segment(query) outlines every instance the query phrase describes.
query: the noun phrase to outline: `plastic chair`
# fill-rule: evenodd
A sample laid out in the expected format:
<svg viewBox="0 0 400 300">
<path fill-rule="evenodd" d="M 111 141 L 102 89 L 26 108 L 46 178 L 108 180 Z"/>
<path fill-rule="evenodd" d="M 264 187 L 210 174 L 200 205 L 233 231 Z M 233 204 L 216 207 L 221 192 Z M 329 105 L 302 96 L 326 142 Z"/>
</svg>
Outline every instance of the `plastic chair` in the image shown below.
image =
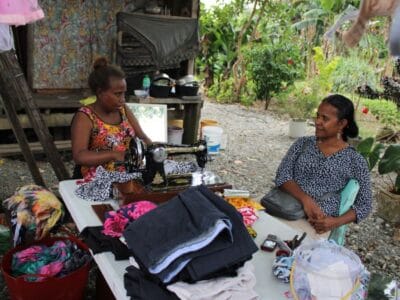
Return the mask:
<svg viewBox="0 0 400 300">
<path fill-rule="evenodd" d="M 341 193 L 341 200 L 339 212 L 339 215 L 343 215 L 350 209 L 354 202 L 358 193 L 359 189 L 359 183 L 354 179 L 350 179 L 344 188 Z M 347 225 L 342 225 L 332 230 L 328 238 L 335 241 L 339 245 L 343 246 L 345 241 L 345 233 L 347 229 Z"/>
</svg>

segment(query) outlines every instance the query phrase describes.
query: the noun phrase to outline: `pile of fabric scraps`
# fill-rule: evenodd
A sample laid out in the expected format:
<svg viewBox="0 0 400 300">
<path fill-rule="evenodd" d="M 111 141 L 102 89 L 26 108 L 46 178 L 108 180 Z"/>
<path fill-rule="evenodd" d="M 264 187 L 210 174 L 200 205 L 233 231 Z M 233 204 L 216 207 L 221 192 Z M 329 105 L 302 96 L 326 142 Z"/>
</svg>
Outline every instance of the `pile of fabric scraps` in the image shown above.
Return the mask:
<svg viewBox="0 0 400 300">
<path fill-rule="evenodd" d="M 238 197 L 225 197 L 226 201 L 236 208 L 241 214 L 243 218 L 243 221 L 250 235 L 254 238 L 257 236 L 257 232 L 252 228 L 252 226 L 257 219 L 258 219 L 257 210 L 261 210 L 264 209 L 261 204 L 257 202 L 250 198 Z"/>
<path fill-rule="evenodd" d="M 127 224 L 132 221 L 136 220 L 143 215 L 156 208 L 158 206 L 152 202 L 148 201 L 140 201 L 131 203 L 122 207 L 116 211 L 111 211 L 106 213 L 106 217 L 103 225 L 104 229 L 102 232 L 103 234 L 114 237 L 121 237 L 124 230 Z"/>
<path fill-rule="evenodd" d="M 39 245 L 33 246 L 21 251 L 14 253 L 12 260 L 12 274 L 16 277 L 23 275 L 43 275 L 43 277 L 27 277 L 31 281 L 41 281 L 48 277 L 64 277 L 91 261 L 91 256 L 88 252 L 81 249 L 74 243 L 69 240 L 60 240 L 55 242 L 52 246 L 48 247 L 44 245 Z"/>
<path fill-rule="evenodd" d="M 86 200 L 95 201 L 104 201 L 109 200 L 111 196 L 113 183 L 124 183 L 132 180 L 141 178 L 141 173 L 129 173 L 114 171 L 107 171 L 104 167 L 100 166 L 96 170 L 96 175 L 92 180 L 88 181 L 76 181 L 79 185 L 75 193 L 79 197 Z"/>
<path fill-rule="evenodd" d="M 42 187 L 35 185 L 26 185 L 17 190 L 14 195 L 4 201 L 3 205 L 6 210 L 10 212 L 14 246 L 24 242 L 26 232 L 35 232 L 34 236 L 35 240 L 39 240 L 46 236 L 49 232 L 56 224 L 61 217 L 63 216 L 64 212 L 62 204 L 54 194 Z"/>
<path fill-rule="evenodd" d="M 205 287 L 195 285 L 200 281 L 211 280 L 202 284 L 209 284 L 207 290 L 208 294 L 215 293 L 208 299 L 243 299 L 242 295 L 250 295 L 245 299 L 259 299 L 253 290 L 255 283 L 255 278 L 250 268 L 244 267 L 246 275 L 244 280 L 238 273 L 243 274 L 241 269 L 258 249 L 245 227 L 241 216 L 235 208 L 204 186 L 190 187 L 169 201 L 147 213 L 127 226 L 123 235 L 135 261 L 140 269 L 133 265 L 128 267 L 124 279 L 125 287 L 129 296 L 135 299 L 177 299 L 186 295 L 191 300 L 194 289 L 203 290 Z M 215 280 L 220 280 L 220 284 L 225 284 L 226 290 L 221 290 Z M 176 286 L 169 286 L 177 282 L 181 282 Z M 240 284 L 246 282 L 241 290 Z M 182 282 L 192 283 L 187 285 Z M 175 291 L 171 292 L 168 287 Z"/>
<path fill-rule="evenodd" d="M 289 283 L 290 279 L 290 275 L 292 266 L 294 260 L 294 256 L 287 256 L 284 255 L 275 257 L 272 267 L 273 273 L 276 277 L 285 283 Z"/>
</svg>

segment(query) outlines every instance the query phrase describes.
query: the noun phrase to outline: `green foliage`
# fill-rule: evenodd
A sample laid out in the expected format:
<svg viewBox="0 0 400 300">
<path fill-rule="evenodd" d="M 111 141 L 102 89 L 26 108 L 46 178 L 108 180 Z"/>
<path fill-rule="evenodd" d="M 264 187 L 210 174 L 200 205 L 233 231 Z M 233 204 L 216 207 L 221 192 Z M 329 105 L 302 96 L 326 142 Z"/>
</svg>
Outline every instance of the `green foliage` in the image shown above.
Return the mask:
<svg viewBox="0 0 400 300">
<path fill-rule="evenodd" d="M 386 150 L 378 165 L 378 170 L 380 174 L 396 173 L 397 175 L 395 181 L 394 188 L 394 192 L 398 194 L 400 194 L 400 144 L 395 144 L 397 145 L 390 145 Z"/>
<path fill-rule="evenodd" d="M 380 143 L 375 143 L 375 139 L 372 137 L 370 137 L 363 140 L 359 143 L 357 147 L 357 150 L 367 161 L 370 172 L 373 169 L 379 160 L 380 157 L 384 150 L 384 145 Z"/>
<path fill-rule="evenodd" d="M 235 97 L 234 96 L 234 91 L 232 87 L 233 87 L 234 79 L 230 77 L 226 80 L 222 80 L 217 84 L 212 85 L 208 92 L 208 96 L 213 98 L 222 103 L 232 103 Z"/>
<path fill-rule="evenodd" d="M 289 95 L 287 99 L 287 103 L 285 103 L 286 109 L 291 118 L 296 119 L 307 119 L 311 118 L 315 116 L 315 111 L 319 104 L 321 100 L 318 93 L 317 81 L 310 81 L 304 82 L 296 82 L 292 91 Z"/>
<path fill-rule="evenodd" d="M 202 37 L 201 48 L 201 54 L 196 61 L 197 69 L 203 72 L 206 68 L 210 68 L 211 73 L 217 78 L 223 73 L 225 69 L 232 65 L 235 60 L 237 55 L 236 50 L 236 40 L 239 33 L 241 23 L 243 23 L 243 17 L 240 17 L 241 7 L 231 3 L 220 6 L 216 6 L 210 10 L 204 10 L 203 6 L 200 15 L 200 33 Z M 231 16 L 237 16 L 234 18 Z"/>
<path fill-rule="evenodd" d="M 372 114 L 383 124 L 390 127 L 390 126 L 395 127 L 400 124 L 400 112 L 397 107 L 397 106 L 394 102 L 387 100 L 372 100 L 366 99 L 362 102 L 365 107 L 367 107 Z"/>
<path fill-rule="evenodd" d="M 372 89 L 376 90 L 379 85 L 378 77 L 376 73 L 375 68 L 366 61 L 360 58 L 357 52 L 352 51 L 350 56 L 341 58 L 339 63 L 336 69 L 333 73 L 332 77 L 333 83 L 333 91 L 343 93 L 355 93 L 356 88 L 364 84 L 369 85 Z"/>
<path fill-rule="evenodd" d="M 300 51 L 297 45 L 288 41 L 283 42 L 277 41 L 279 42 L 266 44 L 258 44 L 246 51 L 245 54 L 250 79 L 254 81 L 257 98 L 263 100 L 269 100 L 275 93 L 279 92 L 282 88 L 292 84 L 301 74 L 300 70 L 301 66 L 300 55 Z"/>
<path fill-rule="evenodd" d="M 288 99 L 288 103 L 286 104 L 289 115 L 293 118 L 307 119 L 315 116 L 315 111 L 322 99 L 331 91 L 332 85 L 332 75 L 338 64 L 340 59 L 337 56 L 330 60 L 326 60 L 320 47 L 315 47 L 314 50 L 315 53 L 313 57 L 318 70 L 318 74 L 304 82 L 296 83 L 294 88 Z"/>
<path fill-rule="evenodd" d="M 319 87 L 321 93 L 327 93 L 331 91 L 333 86 L 332 77 L 333 72 L 335 71 L 340 61 L 340 57 L 335 57 L 329 61 L 325 59 L 322 48 L 320 47 L 316 47 L 313 49 L 315 53 L 313 58 L 315 62 L 318 69 L 318 73 L 317 80 Z"/>
</svg>

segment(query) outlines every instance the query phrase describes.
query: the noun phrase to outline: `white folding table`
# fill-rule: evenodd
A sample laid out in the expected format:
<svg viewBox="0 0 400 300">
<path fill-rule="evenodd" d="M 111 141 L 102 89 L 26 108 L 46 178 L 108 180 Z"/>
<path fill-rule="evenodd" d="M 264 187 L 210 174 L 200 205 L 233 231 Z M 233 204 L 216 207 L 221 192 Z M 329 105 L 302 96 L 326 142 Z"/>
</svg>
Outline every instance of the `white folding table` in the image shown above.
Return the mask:
<svg viewBox="0 0 400 300">
<path fill-rule="evenodd" d="M 266 252 L 260 250 L 254 254 L 252 261 L 255 268 L 255 274 L 257 281 L 255 290 L 263 300 L 275 300 L 286 299 L 283 293 L 289 290 L 289 285 L 283 283 L 276 279 L 272 273 L 272 265 L 274 258 L 274 254 Z M 72 217 L 80 231 L 89 226 L 101 226 L 101 222 L 91 206 L 100 203 L 87 201 L 79 198 L 73 193 L 77 187 L 76 180 L 66 180 L 59 183 L 59 191 Z M 112 252 L 106 252 L 93 255 L 95 261 L 116 299 L 129 299 L 126 295 L 126 291 L 124 287 L 123 278 L 126 269 L 129 265 L 129 260 L 116 261 Z M 297 231 L 287 224 L 263 212 L 259 212 L 260 217 L 256 222 L 253 227 L 258 233 L 255 243 L 259 246 L 268 234 L 274 234 L 284 240 L 293 238 L 296 234 L 300 235 L 305 230 L 311 238 L 317 237 L 314 230 L 304 221 L 298 221 L 294 223 L 296 226 L 300 223 L 301 229 Z M 109 204 L 118 209 L 118 202 L 114 200 L 105 201 L 101 204 Z M 305 241 L 309 240 L 309 236 Z"/>
</svg>

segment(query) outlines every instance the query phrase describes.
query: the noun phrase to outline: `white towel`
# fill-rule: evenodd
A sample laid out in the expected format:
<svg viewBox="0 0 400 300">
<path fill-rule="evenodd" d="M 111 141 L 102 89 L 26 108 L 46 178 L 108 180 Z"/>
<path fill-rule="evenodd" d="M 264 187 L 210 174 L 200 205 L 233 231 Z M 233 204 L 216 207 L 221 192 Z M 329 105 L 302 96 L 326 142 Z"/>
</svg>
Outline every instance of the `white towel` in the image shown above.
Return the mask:
<svg viewBox="0 0 400 300">
<path fill-rule="evenodd" d="M 183 282 L 178 282 L 167 286 L 167 289 L 176 294 L 180 299 L 187 300 L 257 300 L 260 298 L 253 289 L 256 283 L 256 279 L 254 273 L 254 267 L 250 262 L 246 262 L 244 266 L 238 269 L 238 275 L 235 277 L 220 277 L 210 280 L 206 280 L 191 284 Z"/>
</svg>

